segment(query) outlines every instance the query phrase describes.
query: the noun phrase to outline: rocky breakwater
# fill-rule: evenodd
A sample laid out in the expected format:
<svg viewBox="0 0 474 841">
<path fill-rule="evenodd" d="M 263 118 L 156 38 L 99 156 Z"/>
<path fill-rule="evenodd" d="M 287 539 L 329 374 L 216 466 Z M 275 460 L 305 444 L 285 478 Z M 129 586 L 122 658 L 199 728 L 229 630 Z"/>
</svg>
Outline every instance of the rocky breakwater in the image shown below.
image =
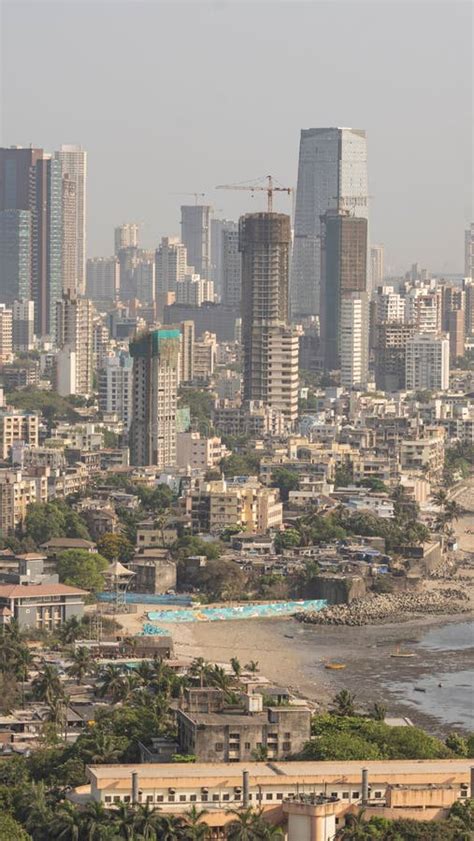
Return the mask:
<svg viewBox="0 0 474 841">
<path fill-rule="evenodd" d="M 377 624 L 396 621 L 406 621 L 424 615 L 447 615 L 469 611 L 468 596 L 459 589 L 447 588 L 441 591 L 416 594 L 395 594 L 373 595 L 354 601 L 349 605 L 333 605 L 318 612 L 312 611 L 304 611 L 297 614 L 295 618 L 302 622 L 323 625 L 336 625 L 359 626 Z"/>
</svg>

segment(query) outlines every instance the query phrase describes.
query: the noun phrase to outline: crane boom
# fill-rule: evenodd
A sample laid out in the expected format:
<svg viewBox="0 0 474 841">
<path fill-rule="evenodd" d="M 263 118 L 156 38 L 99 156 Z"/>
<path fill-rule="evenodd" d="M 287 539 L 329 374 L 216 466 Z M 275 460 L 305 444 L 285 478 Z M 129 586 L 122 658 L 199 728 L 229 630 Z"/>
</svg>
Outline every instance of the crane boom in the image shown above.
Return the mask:
<svg viewBox="0 0 474 841">
<path fill-rule="evenodd" d="M 294 189 L 290 187 L 278 186 L 274 186 L 272 175 L 266 176 L 267 183 L 266 185 L 258 184 L 245 184 L 218 185 L 215 189 L 238 190 L 245 190 L 253 193 L 259 191 L 267 193 L 267 209 L 270 214 L 273 210 L 273 192 L 285 192 L 290 196 Z"/>
</svg>

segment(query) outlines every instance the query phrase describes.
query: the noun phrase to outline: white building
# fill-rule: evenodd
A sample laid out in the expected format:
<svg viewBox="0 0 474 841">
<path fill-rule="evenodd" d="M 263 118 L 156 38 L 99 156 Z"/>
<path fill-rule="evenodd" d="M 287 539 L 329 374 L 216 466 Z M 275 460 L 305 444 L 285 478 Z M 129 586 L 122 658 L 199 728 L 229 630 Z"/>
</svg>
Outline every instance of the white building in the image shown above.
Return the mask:
<svg viewBox="0 0 474 841">
<path fill-rule="evenodd" d="M 419 331 L 425 333 L 439 333 L 442 326 L 442 302 L 441 291 L 438 289 L 428 289 L 425 287 L 416 287 L 409 290 L 406 297 L 405 306 L 405 320 L 409 323 L 414 324 Z"/>
<path fill-rule="evenodd" d="M 470 227 L 465 232 L 465 277 L 474 281 L 474 222 L 471 222 Z"/>
<path fill-rule="evenodd" d="M 93 370 L 93 304 L 89 299 L 76 297 L 69 294 L 64 294 L 61 300 L 57 302 L 57 341 L 59 349 L 68 348 L 75 353 L 76 371 L 76 393 L 80 395 L 88 395 L 92 392 Z"/>
<path fill-rule="evenodd" d="M 293 315 L 313 315 L 319 313 L 321 276 L 321 217 L 330 209 L 346 209 L 355 215 L 368 218 L 367 144 L 365 130 L 331 127 L 304 129 L 301 133 L 295 215 L 291 291 L 291 306 Z"/>
<path fill-rule="evenodd" d="M 74 349 L 73 350 L 69 344 L 58 351 L 55 361 L 55 384 L 56 390 L 60 395 L 65 397 L 77 393 L 76 378 L 76 354 Z"/>
<path fill-rule="evenodd" d="M 115 254 L 117 255 L 121 249 L 133 247 L 138 247 L 139 233 L 139 226 L 135 223 L 125 223 L 115 228 L 114 233 L 114 238 Z"/>
<path fill-rule="evenodd" d="M 201 437 L 200 432 L 182 432 L 177 434 L 177 467 L 190 467 L 193 469 L 198 469 L 207 470 L 218 466 L 221 460 L 227 453 L 226 447 L 222 442 L 220 436 L 208 437 Z"/>
<path fill-rule="evenodd" d="M 114 356 L 110 356 L 104 359 L 102 368 L 99 372 L 99 408 L 102 412 L 115 413 L 124 424 L 127 429 L 131 426 L 132 414 L 133 363 L 128 352 L 123 351 Z"/>
<path fill-rule="evenodd" d="M 78 294 L 85 294 L 86 284 L 86 218 L 87 152 L 78 145 L 62 145 L 54 155 L 62 164 L 62 174 L 67 176 L 75 185 L 75 200 L 76 204 L 75 221 L 77 229 L 77 238 L 75 252 L 77 263 L 76 281 Z"/>
<path fill-rule="evenodd" d="M 201 277 L 197 274 L 186 273 L 183 278 L 177 281 L 175 289 L 176 293 L 176 303 L 186 304 L 192 306 L 200 306 L 206 301 L 214 302 L 214 286 L 213 282 Z"/>
<path fill-rule="evenodd" d="M 13 321 L 12 310 L 4 304 L 0 304 L 0 364 L 11 362 L 13 357 Z"/>
<path fill-rule="evenodd" d="M 394 291 L 393 287 L 389 286 L 383 286 L 378 288 L 375 296 L 376 318 L 376 322 L 404 322 L 405 318 L 405 301 L 403 297 Z"/>
<path fill-rule="evenodd" d="M 341 385 L 347 389 L 356 386 L 366 387 L 368 377 L 368 302 L 367 293 L 354 292 L 341 297 L 341 328 L 340 347 L 341 369 Z"/>
<path fill-rule="evenodd" d="M 213 375 L 216 361 L 217 343 L 216 335 L 212 333 L 206 332 L 198 340 L 194 342 L 193 355 L 193 378 L 199 380 L 207 380 Z"/>
<path fill-rule="evenodd" d="M 159 246 L 155 253 L 155 263 L 156 289 L 157 293 L 175 292 L 177 283 L 183 279 L 188 270 L 187 261 L 187 253 L 186 248 L 178 238 L 163 237 Z"/>
<path fill-rule="evenodd" d="M 421 390 L 426 389 L 435 391 L 448 389 L 450 368 L 449 361 L 449 338 L 443 335 L 418 334 L 408 340 L 406 347 L 406 390 Z"/>
</svg>

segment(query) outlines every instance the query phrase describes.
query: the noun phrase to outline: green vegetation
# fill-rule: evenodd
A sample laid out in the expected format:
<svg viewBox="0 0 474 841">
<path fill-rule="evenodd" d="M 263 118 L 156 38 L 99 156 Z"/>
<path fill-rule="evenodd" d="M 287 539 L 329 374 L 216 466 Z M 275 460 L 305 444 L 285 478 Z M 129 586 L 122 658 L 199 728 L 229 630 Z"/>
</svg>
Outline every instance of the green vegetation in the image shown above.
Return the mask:
<svg viewBox="0 0 474 841">
<path fill-rule="evenodd" d="M 233 453 L 221 461 L 220 466 L 223 474 L 229 478 L 234 476 L 247 475 L 258 475 L 260 467 L 260 455 L 253 450 L 240 453 Z"/>
<path fill-rule="evenodd" d="M 179 390 L 178 401 L 180 407 L 188 406 L 190 410 L 191 421 L 206 433 L 210 430 L 211 422 L 211 415 L 214 403 L 213 395 L 209 392 L 202 389 L 186 388 L 181 387 Z"/>
<path fill-rule="evenodd" d="M 66 584 L 94 592 L 100 592 L 104 587 L 104 578 L 103 574 L 108 566 L 108 562 L 106 558 L 96 553 L 90 553 L 85 550 L 68 550 L 59 554 L 57 560 L 57 569 L 60 581 Z"/>
<path fill-rule="evenodd" d="M 97 542 L 97 548 L 100 555 L 110 561 L 117 560 L 123 563 L 127 563 L 132 559 L 135 550 L 133 544 L 123 534 L 108 532 L 101 536 Z"/>
<path fill-rule="evenodd" d="M 315 716 L 312 723 L 312 737 L 303 750 L 302 758 L 316 760 L 328 760 L 355 759 L 359 760 L 382 759 L 440 759 L 459 754 L 446 744 L 416 727 L 392 727 L 379 720 L 354 714 L 354 697 L 343 689 L 334 700 L 337 712 Z M 468 744 L 466 740 L 462 746 L 462 750 L 468 750 Z"/>
<path fill-rule="evenodd" d="M 443 483 L 446 488 L 452 486 L 457 478 L 467 478 L 471 473 L 474 466 L 474 446 L 466 443 L 459 443 L 454 446 L 446 448 L 445 453 L 445 457 L 443 479 Z"/>
<path fill-rule="evenodd" d="M 33 541 L 36 546 L 40 546 L 52 538 L 59 537 L 77 538 L 90 540 L 90 535 L 83 519 L 64 501 L 57 500 L 47 503 L 35 503 L 29 506 L 25 520 L 24 529 L 27 536 Z"/>
<path fill-rule="evenodd" d="M 272 487 L 276 487 L 279 488 L 282 501 L 287 502 L 289 497 L 289 491 L 298 489 L 299 485 L 299 479 L 296 471 L 284 467 L 280 467 L 273 470 L 272 481 Z"/>
<path fill-rule="evenodd" d="M 73 397 L 66 398 L 61 396 L 55 392 L 42 390 L 35 387 L 29 387 L 21 390 L 7 393 L 5 397 L 7 405 L 11 405 L 18 409 L 30 412 L 36 412 L 40 414 L 50 423 L 57 420 L 66 420 L 73 423 L 81 420 L 80 416 L 75 410 Z"/>
<path fill-rule="evenodd" d="M 338 841 L 470 841 L 474 827 L 474 800 L 466 800 L 462 802 L 456 802 L 452 807 L 448 818 L 444 820 L 423 821 L 407 819 L 390 820 L 382 817 L 369 817 L 363 808 L 358 814 L 347 815 L 345 825 L 340 829 L 335 836 Z"/>
</svg>

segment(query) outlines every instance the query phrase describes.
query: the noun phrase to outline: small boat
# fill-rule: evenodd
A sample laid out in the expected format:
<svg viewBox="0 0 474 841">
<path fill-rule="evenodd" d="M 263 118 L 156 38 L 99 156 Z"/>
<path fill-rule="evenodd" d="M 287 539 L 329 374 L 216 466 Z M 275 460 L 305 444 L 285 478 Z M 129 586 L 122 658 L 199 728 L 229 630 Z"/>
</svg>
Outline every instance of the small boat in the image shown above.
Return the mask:
<svg viewBox="0 0 474 841">
<path fill-rule="evenodd" d="M 330 662 L 325 664 L 325 668 L 329 670 L 342 670 L 346 668 L 346 664 L 345 664 L 338 662 Z"/>
<path fill-rule="evenodd" d="M 425 693 L 426 691 L 426 689 L 422 687 L 414 687 L 414 691 Z"/>
<path fill-rule="evenodd" d="M 404 651 L 402 650 L 400 645 L 398 645 L 393 653 L 392 651 L 390 655 L 390 656 L 394 658 L 410 658 L 415 656 L 414 652 Z"/>
<path fill-rule="evenodd" d="M 293 635 L 285 634 L 284 633 L 284 637 L 289 639 L 293 639 L 294 638 Z"/>
</svg>

